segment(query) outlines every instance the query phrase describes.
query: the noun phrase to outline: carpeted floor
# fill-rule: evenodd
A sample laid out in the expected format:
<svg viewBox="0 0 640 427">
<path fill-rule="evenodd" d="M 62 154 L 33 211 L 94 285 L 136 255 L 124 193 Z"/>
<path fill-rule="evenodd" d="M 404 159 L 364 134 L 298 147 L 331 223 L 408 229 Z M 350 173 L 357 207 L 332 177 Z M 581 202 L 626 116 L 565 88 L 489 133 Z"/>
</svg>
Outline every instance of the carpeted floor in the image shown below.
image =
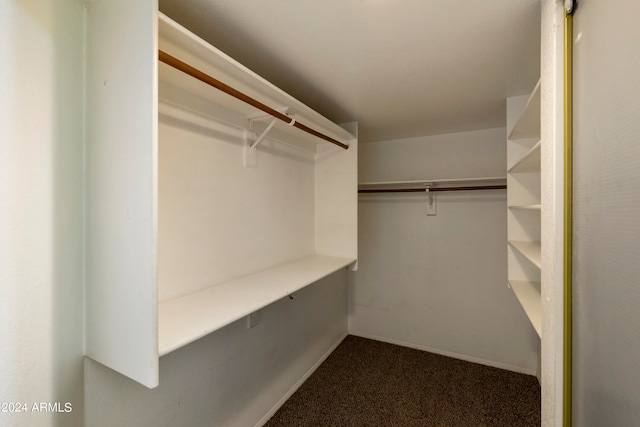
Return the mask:
<svg viewBox="0 0 640 427">
<path fill-rule="evenodd" d="M 423 426 L 462 427 L 480 426 L 487 427 L 494 426 L 517 427 L 540 426 L 540 388 L 536 378 L 417 350 L 352 336 L 348 336 L 316 371 L 267 423 L 266 427 L 289 426 L 319 427 L 388 426 L 400 427 Z"/>
</svg>

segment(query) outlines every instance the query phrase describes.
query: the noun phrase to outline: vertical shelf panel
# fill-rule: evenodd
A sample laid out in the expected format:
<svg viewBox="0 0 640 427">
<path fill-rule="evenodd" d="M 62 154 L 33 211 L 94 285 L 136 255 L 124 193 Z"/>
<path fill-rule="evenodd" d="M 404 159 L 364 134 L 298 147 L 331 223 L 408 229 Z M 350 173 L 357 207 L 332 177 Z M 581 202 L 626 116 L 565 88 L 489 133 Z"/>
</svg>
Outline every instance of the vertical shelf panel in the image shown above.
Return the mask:
<svg viewBox="0 0 640 427">
<path fill-rule="evenodd" d="M 357 258 L 357 198 L 358 186 L 357 168 L 358 150 L 357 137 L 349 141 L 349 148 L 346 152 L 337 147 L 326 144 L 318 147 L 318 153 L 316 157 L 315 176 L 315 253 L 321 255 L 327 255 L 351 258 Z M 357 136 L 357 123 L 350 123 L 346 129 Z"/>
<path fill-rule="evenodd" d="M 111 0 L 107 2 L 93 2 L 87 5 L 87 137 L 86 168 L 87 172 L 86 207 L 86 354 L 93 359 L 151 388 L 158 386 L 158 355 L 156 286 L 157 154 L 157 2 L 153 0 L 130 1 L 126 0 Z"/>
<path fill-rule="evenodd" d="M 510 133 L 508 139 L 513 140 L 531 138 L 540 138 L 540 81 L 538 81 L 527 102 L 523 110 Z"/>
</svg>

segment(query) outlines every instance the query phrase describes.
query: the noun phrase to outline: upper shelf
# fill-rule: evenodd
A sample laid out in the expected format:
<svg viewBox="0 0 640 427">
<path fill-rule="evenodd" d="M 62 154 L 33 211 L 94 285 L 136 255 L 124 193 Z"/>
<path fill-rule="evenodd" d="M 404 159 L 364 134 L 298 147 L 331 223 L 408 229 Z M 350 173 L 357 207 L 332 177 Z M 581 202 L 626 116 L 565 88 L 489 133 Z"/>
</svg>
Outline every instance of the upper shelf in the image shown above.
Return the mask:
<svg viewBox="0 0 640 427">
<path fill-rule="evenodd" d="M 508 139 L 512 140 L 530 138 L 540 138 L 540 81 L 538 81 L 526 104 L 524 109 L 514 127 L 509 135 Z"/>
<path fill-rule="evenodd" d="M 355 136 L 272 84 L 161 13 L 159 13 L 159 49 L 187 64 L 259 102 L 279 112 L 285 111 L 299 124 L 303 124 L 327 136 L 347 145 Z M 216 89 L 165 64 L 160 64 L 161 78 L 163 82 L 223 106 L 240 114 L 247 119 L 260 119 L 268 115 L 257 108 Z M 278 119 L 274 127 L 278 130 L 304 140 L 319 143 L 324 141 Z"/>
</svg>

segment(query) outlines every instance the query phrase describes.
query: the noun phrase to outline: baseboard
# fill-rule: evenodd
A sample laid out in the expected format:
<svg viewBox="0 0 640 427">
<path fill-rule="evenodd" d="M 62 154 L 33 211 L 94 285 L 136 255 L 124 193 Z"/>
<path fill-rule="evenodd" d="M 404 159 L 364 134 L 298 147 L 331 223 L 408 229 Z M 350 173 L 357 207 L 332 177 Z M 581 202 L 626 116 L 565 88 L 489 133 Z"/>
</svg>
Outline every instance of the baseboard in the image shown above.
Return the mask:
<svg viewBox="0 0 640 427">
<path fill-rule="evenodd" d="M 278 410 L 318 368 L 327 358 L 340 344 L 347 337 L 348 333 L 346 331 L 321 357 L 284 395 L 258 422 L 254 427 L 262 427 Z"/>
<path fill-rule="evenodd" d="M 453 358 L 505 370 L 533 376 L 537 376 L 537 373 L 535 369 L 529 369 L 510 365 L 499 362 L 488 360 L 466 355 L 415 344 L 393 339 L 374 335 L 366 334 L 350 331 L 349 334 L 360 337 L 388 343 L 420 350 Z"/>
</svg>

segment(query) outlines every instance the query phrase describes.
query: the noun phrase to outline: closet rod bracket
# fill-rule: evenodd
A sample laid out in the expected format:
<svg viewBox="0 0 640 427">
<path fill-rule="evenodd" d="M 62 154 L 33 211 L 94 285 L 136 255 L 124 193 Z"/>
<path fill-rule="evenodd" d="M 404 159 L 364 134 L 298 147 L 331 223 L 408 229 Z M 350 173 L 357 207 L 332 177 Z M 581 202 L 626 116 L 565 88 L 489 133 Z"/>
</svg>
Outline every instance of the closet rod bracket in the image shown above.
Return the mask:
<svg viewBox="0 0 640 427">
<path fill-rule="evenodd" d="M 426 185 L 425 191 L 427 195 L 427 216 L 435 216 L 437 212 L 436 207 L 436 197 L 435 192 L 431 191 L 430 190 L 430 186 Z"/>
</svg>

